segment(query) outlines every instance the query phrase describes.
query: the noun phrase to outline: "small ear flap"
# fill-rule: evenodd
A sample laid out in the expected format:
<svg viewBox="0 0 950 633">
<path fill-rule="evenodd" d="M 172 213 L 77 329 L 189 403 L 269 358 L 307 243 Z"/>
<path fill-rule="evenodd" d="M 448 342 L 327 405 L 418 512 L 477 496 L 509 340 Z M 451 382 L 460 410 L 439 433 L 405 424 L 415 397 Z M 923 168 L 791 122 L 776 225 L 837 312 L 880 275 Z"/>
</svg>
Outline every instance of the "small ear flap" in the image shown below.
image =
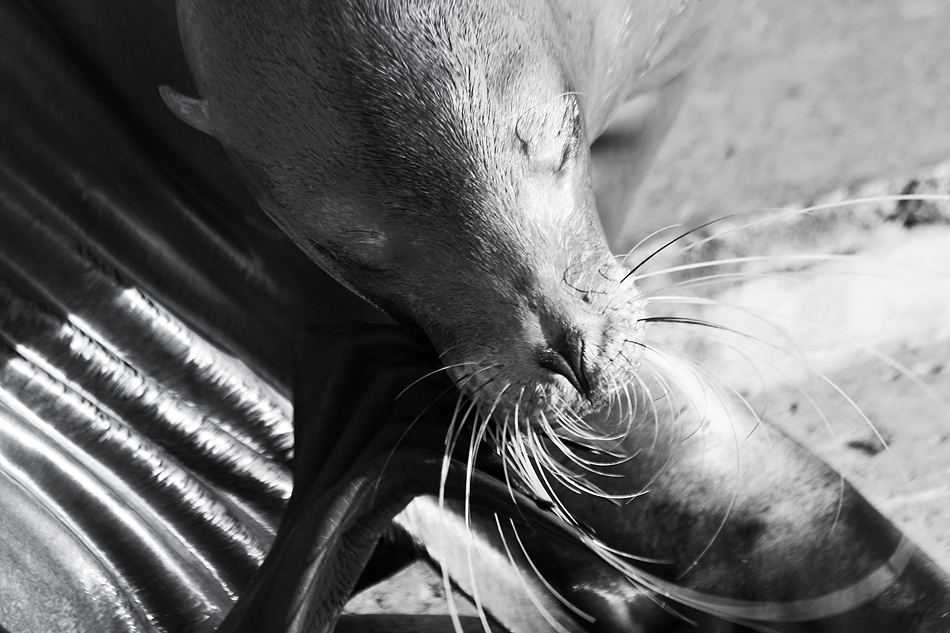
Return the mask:
<svg viewBox="0 0 950 633">
<path fill-rule="evenodd" d="M 162 99 L 166 105 L 175 116 L 192 127 L 209 135 L 214 136 L 208 104 L 205 100 L 188 97 L 179 93 L 168 86 L 163 85 L 158 88 Z"/>
</svg>

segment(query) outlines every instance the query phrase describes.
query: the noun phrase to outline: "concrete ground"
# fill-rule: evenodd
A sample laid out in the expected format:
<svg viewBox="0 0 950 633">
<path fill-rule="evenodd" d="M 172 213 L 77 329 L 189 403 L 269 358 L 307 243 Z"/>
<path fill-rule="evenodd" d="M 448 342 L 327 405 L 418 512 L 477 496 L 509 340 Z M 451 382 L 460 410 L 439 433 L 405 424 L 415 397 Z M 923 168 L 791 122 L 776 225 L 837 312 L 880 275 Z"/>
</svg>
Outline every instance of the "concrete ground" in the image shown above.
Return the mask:
<svg viewBox="0 0 950 633">
<path fill-rule="evenodd" d="M 767 416 L 846 474 L 878 507 L 950 570 L 950 323 L 950 205 L 915 207 L 886 201 L 857 207 L 841 207 L 733 231 L 698 250 L 704 258 L 764 254 L 782 257 L 727 270 L 767 274 L 710 291 L 721 303 L 743 305 L 746 312 L 710 307 L 701 316 L 759 335 L 768 330 L 792 354 L 776 355 L 741 340 L 736 343 L 761 369 L 750 373 L 729 348 L 694 339 L 682 344 L 761 407 Z M 643 218 L 639 236 L 677 221 L 692 225 L 729 214 L 905 191 L 950 195 L 950 152 L 950 1 L 936 0 L 735 0 L 726 30 L 695 79 L 693 91 L 639 196 L 637 212 Z M 355 612 L 445 613 L 439 578 L 419 565 L 382 589 L 367 592 L 350 603 Z M 856 255 L 849 261 L 786 258 L 790 255 Z M 749 316 L 749 310 L 766 310 L 777 328 Z M 832 432 L 811 411 L 811 398 L 831 422 Z M 444 620 L 432 620 L 425 630 L 452 630 Z M 743 226 L 745 219 L 723 224 L 725 229 Z"/>
</svg>

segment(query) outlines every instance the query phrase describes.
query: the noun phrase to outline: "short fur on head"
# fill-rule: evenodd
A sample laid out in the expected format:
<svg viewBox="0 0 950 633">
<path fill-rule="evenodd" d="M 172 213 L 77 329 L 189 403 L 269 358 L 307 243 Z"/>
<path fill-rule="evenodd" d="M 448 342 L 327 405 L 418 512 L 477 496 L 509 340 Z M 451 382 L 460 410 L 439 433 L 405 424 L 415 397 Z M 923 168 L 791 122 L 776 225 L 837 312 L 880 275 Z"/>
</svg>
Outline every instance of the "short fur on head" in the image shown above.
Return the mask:
<svg viewBox="0 0 950 633">
<path fill-rule="evenodd" d="M 434 2 L 415 0 L 325 2 L 185 0 L 178 4 L 184 47 L 205 105 L 173 108 L 185 119 L 200 113 L 202 129 L 214 130 L 265 209 L 307 254 L 343 283 L 401 320 L 420 326 L 436 346 L 457 383 L 483 405 L 530 412 L 549 400 L 584 409 L 601 404 L 618 380 L 616 366 L 631 368 L 638 351 L 633 343 L 639 311 L 634 290 L 612 258 L 597 218 L 590 177 L 587 123 L 593 114 L 582 89 L 585 58 L 565 60 L 563 25 L 546 3 L 509 3 L 502 0 Z"/>
</svg>

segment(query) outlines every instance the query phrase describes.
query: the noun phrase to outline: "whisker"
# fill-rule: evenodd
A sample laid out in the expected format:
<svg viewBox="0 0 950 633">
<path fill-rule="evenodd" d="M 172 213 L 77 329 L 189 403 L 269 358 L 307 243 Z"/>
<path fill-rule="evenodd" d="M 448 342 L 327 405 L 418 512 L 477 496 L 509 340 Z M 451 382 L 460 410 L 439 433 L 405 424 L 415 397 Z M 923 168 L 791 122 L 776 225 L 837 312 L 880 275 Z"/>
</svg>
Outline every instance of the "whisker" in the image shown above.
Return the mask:
<svg viewBox="0 0 950 633">
<path fill-rule="evenodd" d="M 622 256 L 615 256 L 620 266 L 624 266 L 631 255 L 649 241 L 653 238 L 662 233 L 668 231 L 683 227 L 683 223 L 676 223 L 656 230 L 643 238 Z M 681 239 L 687 235 L 682 234 L 676 239 Z"/>
<path fill-rule="evenodd" d="M 741 446 L 735 423 L 724 398 L 727 394 L 722 392 L 722 387 L 714 378 L 711 383 L 702 379 L 701 369 L 692 363 L 687 363 L 687 367 L 701 386 L 705 399 L 708 387 L 712 388 L 711 396 L 715 396 L 728 418 L 732 432 L 735 454 L 735 464 L 732 490 L 729 501 L 717 528 L 704 547 L 677 577 L 677 581 L 682 580 L 699 562 L 709 551 L 725 527 L 733 512 L 738 496 L 739 484 L 741 477 Z M 685 390 L 680 389 L 685 395 Z M 687 397 L 688 401 L 693 399 Z"/>
<path fill-rule="evenodd" d="M 863 421 L 881 443 L 884 449 L 890 453 L 890 448 L 875 426 L 857 403 L 839 386 L 805 359 L 803 355 L 794 354 L 788 350 L 774 346 L 770 343 L 742 334 L 746 338 L 769 346 L 802 363 L 806 368 L 834 390 Z M 910 369 L 872 347 L 863 345 L 853 340 L 855 345 L 906 376 L 925 393 L 932 396 L 939 404 L 944 405 L 943 399 L 912 373 Z M 836 435 L 834 429 L 824 412 L 811 395 L 786 376 L 786 383 L 807 400 L 812 408 L 818 415 L 832 438 Z M 828 531 L 836 529 L 844 503 L 845 477 L 839 473 L 839 499 L 835 519 Z M 895 464 L 907 483 L 907 477 L 900 460 L 895 460 Z M 730 387 L 730 388 L 748 408 L 752 406 L 747 399 Z M 759 427 L 766 429 L 762 424 L 759 416 Z"/>
<path fill-rule="evenodd" d="M 799 210 L 802 213 L 811 213 L 838 208 L 886 202 L 917 201 L 942 202 L 950 202 L 950 194 L 900 194 L 896 195 L 889 195 L 869 196 L 856 198 L 852 198 L 840 201 L 816 204 Z"/>
<path fill-rule="evenodd" d="M 468 407 L 459 421 L 459 414 L 465 401 L 464 397 L 460 392 L 447 432 L 440 477 L 438 504 L 440 513 L 445 513 L 445 497 L 447 482 L 453 454 L 466 420 L 477 406 L 474 400 L 469 401 Z M 450 618 L 457 633 L 463 633 L 457 606 L 454 601 L 454 596 L 447 566 L 442 565 L 442 580 L 447 602 Z M 446 540 L 444 529 L 444 523 L 440 523 L 438 534 L 442 550 L 444 553 Z M 467 377 L 466 380 L 474 379 L 475 375 L 480 372 L 492 368 L 490 365 Z M 478 387 L 483 388 L 488 382 Z"/>
<path fill-rule="evenodd" d="M 721 217 L 702 224 L 685 232 L 656 249 L 649 255 L 634 267 L 621 279 L 621 283 L 626 281 L 647 263 L 666 249 L 682 239 L 714 224 L 719 223 L 744 214 L 740 213 Z"/>
<path fill-rule="evenodd" d="M 591 624 L 596 623 L 596 618 L 578 608 L 565 598 L 552 586 L 538 569 L 523 543 L 514 520 L 509 518 L 512 531 L 525 559 L 534 572 L 536 576 L 549 592 L 562 604 L 583 620 Z"/>
<path fill-rule="evenodd" d="M 900 194 L 894 195 L 870 196 L 817 204 L 808 207 L 796 209 L 767 208 L 740 212 L 721 217 L 701 225 L 690 231 L 684 233 L 669 243 L 665 244 L 640 263 L 637 268 L 642 267 L 647 261 L 677 242 L 709 226 L 744 216 L 760 214 L 772 214 L 767 217 L 751 221 L 736 227 L 731 227 L 685 246 L 675 251 L 670 255 L 681 255 L 732 234 L 800 215 L 812 215 L 818 212 L 838 210 L 868 204 L 912 201 L 931 202 L 950 202 L 950 195 L 940 194 Z"/>
<path fill-rule="evenodd" d="M 492 633 L 486 618 L 483 606 L 480 598 L 473 557 L 474 536 L 471 524 L 471 489 L 474 478 L 474 465 L 478 449 L 481 444 L 488 422 L 484 421 L 479 426 L 477 433 L 473 433 L 470 442 L 469 451 L 467 459 L 465 489 L 464 516 L 466 532 L 469 536 L 466 549 L 473 600 L 485 633 Z"/>
<path fill-rule="evenodd" d="M 666 470 L 670 465 L 675 455 L 672 450 L 666 460 L 656 471 L 653 475 L 641 488 L 641 492 L 648 492 L 650 487 Z M 690 437 L 695 433 L 699 432 L 706 414 L 699 415 L 699 410 L 695 408 L 695 403 L 690 399 L 686 399 L 689 405 L 699 417 L 700 423 L 695 431 L 686 437 L 677 436 L 671 437 L 670 444 L 673 445 Z M 659 440 L 659 413 L 654 407 L 654 438 L 651 452 L 656 450 L 656 446 Z M 659 373 L 657 368 L 651 367 L 647 367 L 658 381 L 664 380 L 663 376 Z M 668 399 L 669 414 L 673 420 L 675 414 L 672 407 L 672 402 Z M 643 389 L 648 390 L 649 388 L 643 380 L 639 379 Z M 704 408 L 708 407 L 708 403 L 705 403 Z M 657 351 L 656 353 L 660 354 L 663 352 Z"/>
<path fill-rule="evenodd" d="M 760 338 L 741 333 L 726 327 L 696 319 L 674 319 L 659 319 L 654 322 L 706 326 L 739 335 L 780 352 L 800 362 L 816 377 L 836 392 L 860 418 L 882 446 L 885 451 L 891 452 L 889 444 L 867 415 L 854 399 L 829 377 L 802 358 L 798 357 L 789 351 Z M 866 346 L 854 340 L 854 345 L 893 369 L 912 382 L 926 394 L 931 396 L 939 405 L 945 406 L 945 401 L 920 379 L 907 367 L 870 346 Z M 906 484 L 910 481 L 900 461 L 895 459 L 895 464 Z M 783 315 L 766 311 L 761 311 L 771 316 L 781 318 Z M 815 324 L 803 322 L 807 325 L 822 329 L 827 329 Z"/>
<path fill-rule="evenodd" d="M 747 311 L 764 315 L 774 318 L 789 320 L 816 330 L 832 334 L 848 343 L 858 350 L 869 355 L 895 371 L 900 375 L 910 381 L 936 404 L 942 408 L 946 408 L 950 403 L 919 377 L 908 367 L 891 356 L 870 345 L 866 344 L 855 338 L 833 328 L 805 320 L 758 308 L 744 307 Z"/>
<path fill-rule="evenodd" d="M 647 304 L 664 301 L 671 301 L 684 295 L 657 296 L 656 293 L 674 290 L 682 290 L 712 286 L 716 284 L 723 284 L 748 279 L 772 279 L 806 285 L 804 280 L 798 279 L 794 276 L 814 273 L 810 270 L 807 271 L 783 271 L 774 273 L 752 272 L 727 272 L 688 278 L 671 282 L 655 289 L 643 289 L 638 298 Z M 686 295 L 700 299 L 693 295 Z"/>
<path fill-rule="evenodd" d="M 464 362 L 446 366 L 437 369 L 429 372 L 414 381 L 398 393 L 395 399 L 396 401 L 412 388 L 424 380 L 437 374 L 442 372 L 446 372 L 451 369 L 471 365 L 476 365 L 479 363 L 473 362 Z"/>
<path fill-rule="evenodd" d="M 841 261 L 846 262 L 862 261 L 865 259 L 852 255 L 822 254 L 789 254 L 785 255 L 739 256 L 714 260 L 683 264 L 648 272 L 638 275 L 634 281 L 636 282 L 664 275 L 720 266 L 762 262 L 786 261 L 815 262 Z"/>
<path fill-rule="evenodd" d="M 516 564 L 510 548 L 504 534 L 497 512 L 495 515 L 496 526 L 508 559 L 514 569 L 520 583 L 525 593 L 536 609 L 553 629 L 559 633 L 569 633 L 553 616 L 543 605 L 529 586 L 522 573 L 520 567 Z"/>
</svg>

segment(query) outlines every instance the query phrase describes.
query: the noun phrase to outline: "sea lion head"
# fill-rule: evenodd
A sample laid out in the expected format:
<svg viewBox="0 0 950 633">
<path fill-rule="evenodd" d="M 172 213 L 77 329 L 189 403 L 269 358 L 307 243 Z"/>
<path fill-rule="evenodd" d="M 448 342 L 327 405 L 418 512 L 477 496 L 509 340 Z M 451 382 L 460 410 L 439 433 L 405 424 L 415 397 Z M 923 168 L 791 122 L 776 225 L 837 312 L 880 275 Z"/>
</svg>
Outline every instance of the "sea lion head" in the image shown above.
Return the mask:
<svg viewBox="0 0 950 633">
<path fill-rule="evenodd" d="M 264 209 L 306 253 L 341 282 L 402 321 L 420 327 L 433 342 L 457 384 L 485 408 L 529 414 L 557 403 L 578 410 L 603 405 L 615 385 L 627 382 L 617 372 L 632 371 L 638 351 L 634 342 L 639 312 L 636 292 L 610 253 L 597 217 L 592 191 L 583 95 L 576 92 L 578 78 L 557 44 L 557 28 L 544 9 L 521 13 L 502 2 L 426 2 L 407 0 L 328 2 L 185 0 L 178 5 L 184 47 L 203 100 L 167 97 L 179 114 L 220 139 Z"/>
</svg>

